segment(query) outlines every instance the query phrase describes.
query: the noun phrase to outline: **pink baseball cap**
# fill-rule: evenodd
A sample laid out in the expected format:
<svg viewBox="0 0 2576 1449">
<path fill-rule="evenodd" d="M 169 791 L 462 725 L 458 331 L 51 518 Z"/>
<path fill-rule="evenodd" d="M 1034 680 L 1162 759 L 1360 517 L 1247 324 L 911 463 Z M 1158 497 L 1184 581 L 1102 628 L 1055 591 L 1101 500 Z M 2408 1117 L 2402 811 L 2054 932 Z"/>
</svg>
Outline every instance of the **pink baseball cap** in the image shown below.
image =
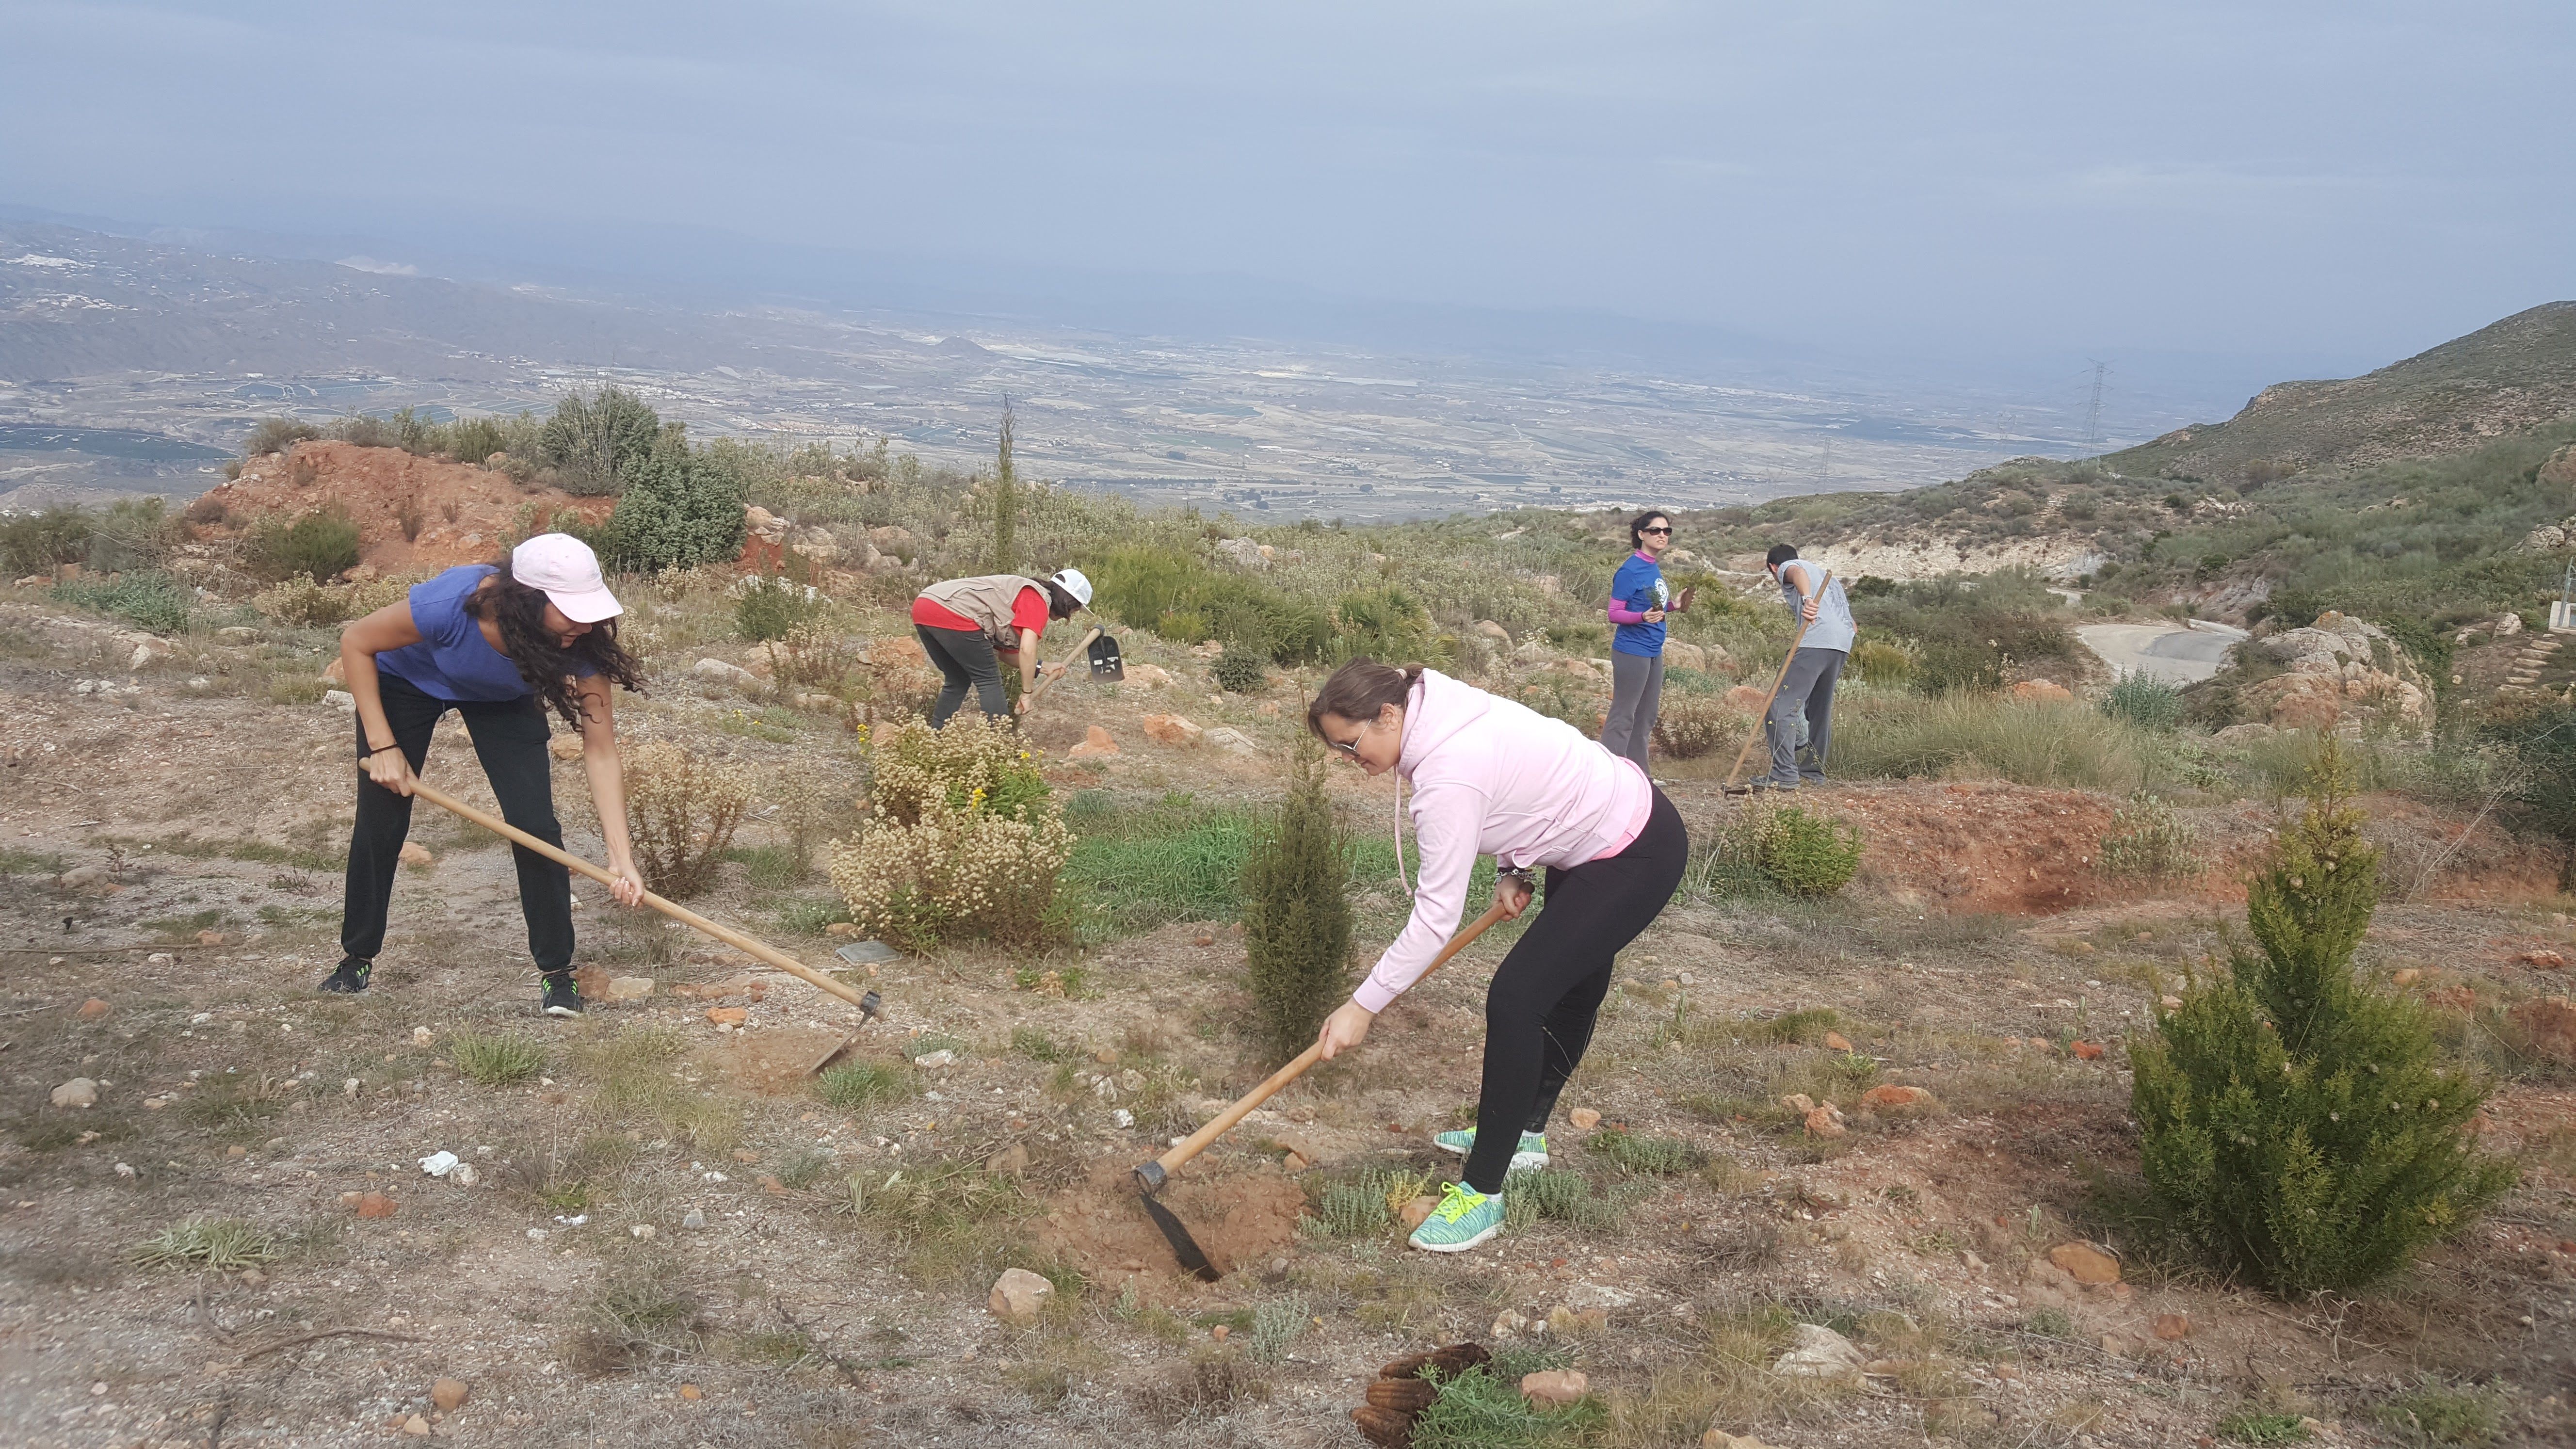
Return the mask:
<svg viewBox="0 0 2576 1449">
<path fill-rule="evenodd" d="M 622 607 L 606 586 L 595 551 L 579 539 L 559 532 L 535 535 L 520 543 L 512 552 L 512 576 L 519 582 L 542 590 L 567 619 L 577 623 L 594 623 L 622 614 Z"/>
</svg>

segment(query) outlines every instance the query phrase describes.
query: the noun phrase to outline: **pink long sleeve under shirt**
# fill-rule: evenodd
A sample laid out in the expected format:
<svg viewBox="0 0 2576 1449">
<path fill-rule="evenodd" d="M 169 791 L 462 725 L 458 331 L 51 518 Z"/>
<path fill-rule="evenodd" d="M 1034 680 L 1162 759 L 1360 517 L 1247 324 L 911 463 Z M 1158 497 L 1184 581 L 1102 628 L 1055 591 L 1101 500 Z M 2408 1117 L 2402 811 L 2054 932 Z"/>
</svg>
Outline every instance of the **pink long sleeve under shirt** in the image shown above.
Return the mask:
<svg viewBox="0 0 2576 1449">
<path fill-rule="evenodd" d="M 1411 808 L 1420 855 L 1420 877 L 1410 920 L 1354 994 L 1354 1001 L 1376 1014 L 1415 982 L 1457 930 L 1476 857 L 1490 853 L 1503 867 L 1568 868 L 1620 853 L 1642 832 L 1652 805 L 1651 786 L 1635 762 L 1613 755 L 1571 726 L 1427 669 L 1408 698 L 1397 772 L 1414 786 Z"/>
</svg>

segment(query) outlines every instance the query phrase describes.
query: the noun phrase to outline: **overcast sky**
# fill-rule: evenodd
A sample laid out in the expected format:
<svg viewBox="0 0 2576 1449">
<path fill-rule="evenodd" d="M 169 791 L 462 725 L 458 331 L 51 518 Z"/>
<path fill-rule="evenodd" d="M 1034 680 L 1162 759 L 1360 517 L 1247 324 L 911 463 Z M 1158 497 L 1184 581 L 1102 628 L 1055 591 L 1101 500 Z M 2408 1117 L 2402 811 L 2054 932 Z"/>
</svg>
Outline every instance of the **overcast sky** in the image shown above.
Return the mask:
<svg viewBox="0 0 2576 1449">
<path fill-rule="evenodd" d="M 0 201 L 138 220 L 390 236 L 472 235 L 475 228 L 701 225 L 770 242 L 879 249 L 1007 270 L 1039 265 L 1153 274 L 1237 274 L 1369 297 L 1521 308 L 1595 308 L 1861 351 L 1995 356 L 2151 349 L 2388 360 L 2576 289 L 2576 7 L 2567 0 L 2106 5 L 1883 3 L 1132 3 L 411 3 L 0 3 Z"/>
</svg>

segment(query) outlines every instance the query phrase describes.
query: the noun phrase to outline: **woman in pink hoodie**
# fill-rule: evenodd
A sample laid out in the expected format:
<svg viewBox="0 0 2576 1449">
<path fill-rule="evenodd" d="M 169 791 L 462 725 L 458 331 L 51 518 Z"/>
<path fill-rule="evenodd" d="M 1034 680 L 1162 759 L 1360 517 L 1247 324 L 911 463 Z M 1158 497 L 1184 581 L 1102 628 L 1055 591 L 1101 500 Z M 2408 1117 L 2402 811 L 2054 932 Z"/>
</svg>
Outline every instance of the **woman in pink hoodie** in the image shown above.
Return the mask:
<svg viewBox="0 0 2576 1449">
<path fill-rule="evenodd" d="M 1437 1145 L 1467 1157 L 1460 1179 L 1411 1238 L 1413 1247 L 1460 1252 L 1489 1240 L 1502 1225 L 1504 1178 L 1513 1168 L 1545 1165 L 1544 1126 L 1563 1085 L 1581 1059 L 1611 979 L 1614 956 L 1659 914 L 1681 880 L 1689 846 L 1676 809 L 1639 767 L 1557 720 L 1415 664 L 1400 669 L 1362 657 L 1336 671 L 1309 706 L 1310 729 L 1373 776 L 1392 770 L 1409 782 L 1422 870 L 1411 919 L 1348 1003 L 1331 1014 L 1319 1034 L 1326 1059 L 1364 1039 L 1376 1015 L 1417 980 L 1457 929 L 1477 856 L 1491 854 L 1502 872 L 1494 900 L 1516 918 L 1530 901 L 1532 871 L 1545 869 L 1545 906 L 1498 967 L 1487 996 L 1488 1029 L 1476 1130 L 1435 1137 Z"/>
</svg>

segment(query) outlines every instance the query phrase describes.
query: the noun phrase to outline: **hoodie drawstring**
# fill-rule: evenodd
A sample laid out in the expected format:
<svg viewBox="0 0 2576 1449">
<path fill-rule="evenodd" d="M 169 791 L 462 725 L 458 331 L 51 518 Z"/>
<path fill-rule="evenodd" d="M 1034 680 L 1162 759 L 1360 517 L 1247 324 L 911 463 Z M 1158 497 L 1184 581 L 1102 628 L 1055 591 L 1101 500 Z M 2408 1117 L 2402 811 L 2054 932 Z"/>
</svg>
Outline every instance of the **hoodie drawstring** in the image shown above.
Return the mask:
<svg viewBox="0 0 2576 1449">
<path fill-rule="evenodd" d="M 1398 783 L 1394 798 L 1396 806 L 1392 822 L 1399 882 L 1409 898 L 1415 897 L 1415 889 L 1406 876 L 1402 829 L 1403 813 L 1404 778 L 1398 774 Z"/>
</svg>

